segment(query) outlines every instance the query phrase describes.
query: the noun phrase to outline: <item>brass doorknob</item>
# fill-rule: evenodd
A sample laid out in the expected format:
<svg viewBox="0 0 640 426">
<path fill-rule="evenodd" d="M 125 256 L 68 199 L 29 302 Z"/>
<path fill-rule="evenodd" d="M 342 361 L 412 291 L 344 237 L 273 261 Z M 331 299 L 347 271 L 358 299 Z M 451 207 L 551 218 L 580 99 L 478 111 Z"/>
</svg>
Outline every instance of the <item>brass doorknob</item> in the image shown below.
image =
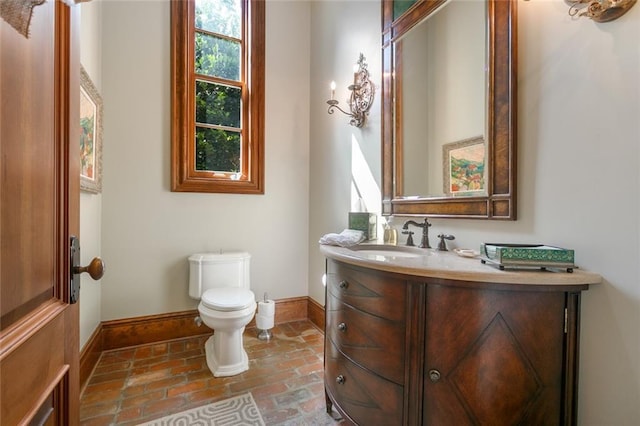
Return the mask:
<svg viewBox="0 0 640 426">
<path fill-rule="evenodd" d="M 92 279 L 97 280 L 101 279 L 104 273 L 105 265 L 101 258 L 95 256 L 92 260 L 88 266 L 75 266 L 73 272 L 75 274 L 80 274 L 86 272 L 88 272 Z"/>
</svg>

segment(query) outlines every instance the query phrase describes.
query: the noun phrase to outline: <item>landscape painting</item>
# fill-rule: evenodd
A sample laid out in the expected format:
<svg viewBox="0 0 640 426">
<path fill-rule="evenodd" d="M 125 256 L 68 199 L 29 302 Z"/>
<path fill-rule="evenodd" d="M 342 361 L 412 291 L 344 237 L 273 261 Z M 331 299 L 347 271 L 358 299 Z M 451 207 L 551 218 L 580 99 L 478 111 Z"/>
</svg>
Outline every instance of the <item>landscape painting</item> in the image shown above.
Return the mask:
<svg viewBox="0 0 640 426">
<path fill-rule="evenodd" d="M 486 192 L 486 178 L 485 174 L 486 154 L 484 139 L 480 136 L 443 145 L 444 192 L 448 195 L 479 195 Z"/>
<path fill-rule="evenodd" d="M 101 177 L 102 131 L 102 100 L 98 92 L 84 68 L 81 68 L 80 113 L 80 185 L 81 189 L 90 192 L 97 193 L 101 192 Z"/>
</svg>

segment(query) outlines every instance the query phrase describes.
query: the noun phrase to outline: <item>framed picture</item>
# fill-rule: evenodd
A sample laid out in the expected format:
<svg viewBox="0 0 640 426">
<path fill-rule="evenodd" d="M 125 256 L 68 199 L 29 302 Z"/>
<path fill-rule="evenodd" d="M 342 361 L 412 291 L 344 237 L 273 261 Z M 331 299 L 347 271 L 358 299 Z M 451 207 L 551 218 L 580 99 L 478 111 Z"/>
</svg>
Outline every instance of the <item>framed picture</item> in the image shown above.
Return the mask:
<svg viewBox="0 0 640 426">
<path fill-rule="evenodd" d="M 81 160 L 80 177 L 80 189 L 94 193 L 100 193 L 102 184 L 102 110 L 103 106 L 101 97 L 87 73 L 83 67 L 81 67 L 80 110 L 80 156 Z"/>
<path fill-rule="evenodd" d="M 444 192 L 448 195 L 479 195 L 486 192 L 486 178 L 485 173 L 486 155 L 485 142 L 482 136 L 479 136 L 443 145 L 443 150 Z"/>
</svg>

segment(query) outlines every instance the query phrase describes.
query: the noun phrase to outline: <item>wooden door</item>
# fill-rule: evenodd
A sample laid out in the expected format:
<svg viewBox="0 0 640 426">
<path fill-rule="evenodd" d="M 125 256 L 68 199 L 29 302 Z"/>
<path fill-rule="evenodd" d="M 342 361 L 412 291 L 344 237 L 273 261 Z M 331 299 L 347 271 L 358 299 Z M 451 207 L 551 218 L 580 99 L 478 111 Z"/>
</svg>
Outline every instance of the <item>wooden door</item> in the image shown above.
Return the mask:
<svg viewBox="0 0 640 426">
<path fill-rule="evenodd" d="M 79 64 L 77 42 L 79 7 L 59 0 L 49 0 L 33 7 L 28 39 L 3 20 L 0 20 L 0 199 L 1 203 L 0 308 L 0 425 L 37 424 L 75 425 L 79 423 L 79 326 L 78 304 L 70 304 L 70 237 L 79 232 Z M 39 3 L 26 1 L 17 3 Z"/>
<path fill-rule="evenodd" d="M 427 284 L 425 376 L 424 381 L 424 424 L 433 425 L 450 424 L 461 425 L 514 425 L 523 424 L 552 425 L 561 423 L 563 408 L 563 383 L 565 324 L 565 293 L 561 291 L 503 291 L 484 289 L 440 286 Z"/>
</svg>

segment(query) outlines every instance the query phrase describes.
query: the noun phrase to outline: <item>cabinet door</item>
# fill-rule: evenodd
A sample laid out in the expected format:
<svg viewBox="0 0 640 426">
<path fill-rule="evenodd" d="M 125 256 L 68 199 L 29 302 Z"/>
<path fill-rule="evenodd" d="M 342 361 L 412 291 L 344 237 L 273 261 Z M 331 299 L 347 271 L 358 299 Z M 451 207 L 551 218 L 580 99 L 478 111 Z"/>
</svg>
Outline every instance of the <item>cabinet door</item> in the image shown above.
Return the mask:
<svg viewBox="0 0 640 426">
<path fill-rule="evenodd" d="M 424 423 L 431 425 L 453 424 L 458 425 L 474 425 L 559 424 L 562 410 L 564 319 L 565 292 L 490 291 L 482 289 L 428 285 L 426 312 L 426 358 L 424 384 Z"/>
</svg>

